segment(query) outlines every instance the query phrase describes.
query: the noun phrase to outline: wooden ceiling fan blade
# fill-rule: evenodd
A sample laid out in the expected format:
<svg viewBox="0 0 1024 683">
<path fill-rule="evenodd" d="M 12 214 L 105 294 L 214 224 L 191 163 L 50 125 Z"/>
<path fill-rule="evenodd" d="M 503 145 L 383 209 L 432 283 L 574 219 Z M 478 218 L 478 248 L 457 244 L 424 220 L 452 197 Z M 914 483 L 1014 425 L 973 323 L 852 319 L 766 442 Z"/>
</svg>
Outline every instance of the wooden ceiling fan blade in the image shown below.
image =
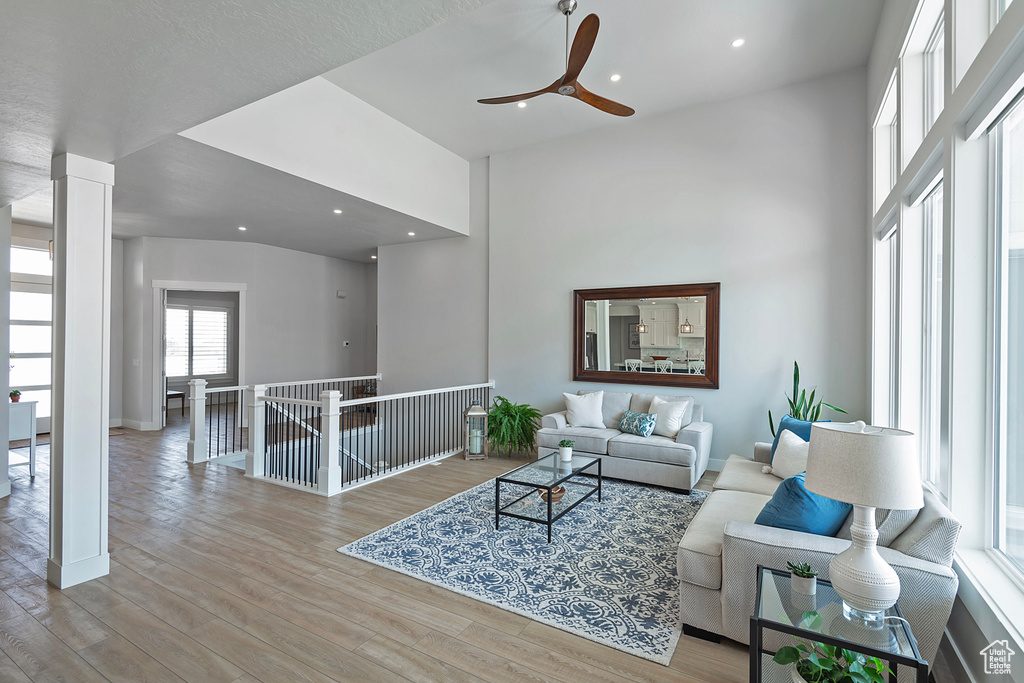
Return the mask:
<svg viewBox="0 0 1024 683">
<path fill-rule="evenodd" d="M 477 103 L 488 104 L 504 104 L 517 102 L 525 100 L 547 93 L 552 93 L 557 92 L 557 88 L 561 83 L 563 79 L 560 79 L 543 89 L 531 92 L 501 97 L 481 99 Z"/>
<path fill-rule="evenodd" d="M 627 106 L 590 92 L 577 83 L 575 83 L 575 92 L 570 95 L 604 112 L 615 115 L 625 117 L 633 115 L 636 111 Z"/>
<path fill-rule="evenodd" d="M 599 29 L 599 20 L 597 14 L 590 14 L 582 20 L 572 44 L 568 59 L 567 71 L 561 83 L 569 83 L 577 79 L 588 59 L 594 46 Z"/>
</svg>

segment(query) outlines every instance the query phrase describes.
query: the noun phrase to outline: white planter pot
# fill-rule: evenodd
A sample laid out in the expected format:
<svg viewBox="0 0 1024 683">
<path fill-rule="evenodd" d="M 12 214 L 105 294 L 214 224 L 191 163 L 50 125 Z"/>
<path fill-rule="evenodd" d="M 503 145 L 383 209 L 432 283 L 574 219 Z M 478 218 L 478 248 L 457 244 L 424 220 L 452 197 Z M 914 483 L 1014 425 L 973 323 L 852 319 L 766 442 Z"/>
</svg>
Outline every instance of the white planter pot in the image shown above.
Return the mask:
<svg viewBox="0 0 1024 683">
<path fill-rule="evenodd" d="M 572 447 L 559 447 L 559 460 L 563 462 L 570 462 L 572 459 Z"/>
<path fill-rule="evenodd" d="M 792 679 L 793 683 L 807 683 L 806 679 L 805 679 L 798 673 L 797 669 L 796 664 L 792 664 L 791 667 Z"/>
<path fill-rule="evenodd" d="M 804 578 L 791 573 L 791 588 L 794 592 L 806 595 L 816 595 L 816 577 Z"/>
</svg>

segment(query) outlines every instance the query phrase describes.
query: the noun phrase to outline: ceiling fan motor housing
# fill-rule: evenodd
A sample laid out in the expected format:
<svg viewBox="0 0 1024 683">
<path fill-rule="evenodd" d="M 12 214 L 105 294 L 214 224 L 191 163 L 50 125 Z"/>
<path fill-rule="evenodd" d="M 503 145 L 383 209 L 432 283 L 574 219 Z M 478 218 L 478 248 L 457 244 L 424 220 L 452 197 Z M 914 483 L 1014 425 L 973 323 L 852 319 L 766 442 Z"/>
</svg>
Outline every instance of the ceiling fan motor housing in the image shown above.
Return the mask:
<svg viewBox="0 0 1024 683">
<path fill-rule="evenodd" d="M 571 15 L 577 7 L 577 0 L 559 0 L 558 4 L 557 6 L 560 12 L 567 16 Z"/>
</svg>

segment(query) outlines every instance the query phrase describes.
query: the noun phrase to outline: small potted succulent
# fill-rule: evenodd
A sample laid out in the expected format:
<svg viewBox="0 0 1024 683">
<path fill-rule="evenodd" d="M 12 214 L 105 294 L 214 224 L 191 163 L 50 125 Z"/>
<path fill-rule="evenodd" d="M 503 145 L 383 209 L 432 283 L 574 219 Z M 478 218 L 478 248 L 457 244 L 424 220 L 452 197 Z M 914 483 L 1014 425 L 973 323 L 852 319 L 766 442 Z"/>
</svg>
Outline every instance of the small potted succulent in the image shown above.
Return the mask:
<svg viewBox="0 0 1024 683">
<path fill-rule="evenodd" d="M 559 460 L 562 462 L 570 462 L 572 459 L 572 450 L 574 446 L 574 441 L 565 439 L 564 439 L 559 442 Z"/>
<path fill-rule="evenodd" d="M 791 573 L 791 588 L 794 592 L 806 595 L 816 595 L 816 580 L 817 572 L 811 569 L 810 565 L 806 563 L 799 563 L 787 562 L 787 566 Z"/>
<path fill-rule="evenodd" d="M 17 389 L 14 389 L 10 391 L 9 397 L 10 396 L 11 403 L 15 403 L 20 401 L 21 391 Z"/>
<path fill-rule="evenodd" d="M 783 647 L 773 656 L 773 660 L 780 665 L 793 665 L 791 677 L 794 683 L 885 683 L 889 675 L 893 673 L 881 659 L 818 642 L 796 639 L 796 645 Z M 816 631 L 820 630 L 823 621 L 821 615 L 816 612 L 805 612 L 799 627 Z"/>
</svg>

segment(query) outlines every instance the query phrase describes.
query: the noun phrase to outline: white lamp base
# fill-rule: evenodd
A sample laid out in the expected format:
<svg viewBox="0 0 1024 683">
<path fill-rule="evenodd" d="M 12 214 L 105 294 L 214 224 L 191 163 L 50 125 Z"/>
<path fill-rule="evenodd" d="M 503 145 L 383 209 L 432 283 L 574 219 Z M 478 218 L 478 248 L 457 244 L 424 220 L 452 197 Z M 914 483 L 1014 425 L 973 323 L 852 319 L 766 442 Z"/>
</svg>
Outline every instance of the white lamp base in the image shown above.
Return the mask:
<svg viewBox="0 0 1024 683">
<path fill-rule="evenodd" d="M 869 622 L 877 622 L 883 620 L 885 611 L 897 602 L 900 592 L 900 581 L 895 571 L 879 554 L 876 547 L 878 535 L 874 519 L 875 508 L 855 505 L 853 524 L 851 530 L 852 544 L 847 550 L 833 558 L 829 566 L 830 581 L 837 593 L 844 601 L 844 615 L 848 618 Z"/>
</svg>

